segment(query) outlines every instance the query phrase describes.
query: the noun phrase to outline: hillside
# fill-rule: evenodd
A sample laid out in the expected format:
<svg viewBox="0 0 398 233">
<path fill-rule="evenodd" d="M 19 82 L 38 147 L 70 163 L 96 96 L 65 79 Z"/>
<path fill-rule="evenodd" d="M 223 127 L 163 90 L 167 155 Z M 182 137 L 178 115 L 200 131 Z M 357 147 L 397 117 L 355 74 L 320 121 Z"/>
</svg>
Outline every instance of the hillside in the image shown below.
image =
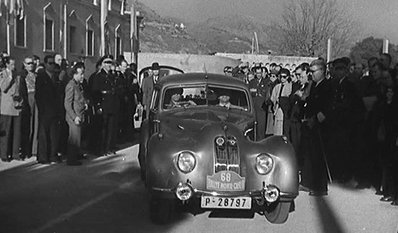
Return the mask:
<svg viewBox="0 0 398 233">
<path fill-rule="evenodd" d="M 251 18 L 246 16 L 234 15 L 236 16 L 231 16 L 212 18 L 202 23 L 200 23 L 189 25 L 187 31 L 198 40 L 207 45 L 208 48 L 215 52 L 229 52 L 234 53 L 251 52 L 252 38 L 254 38 L 254 32 L 256 32 L 258 37 L 260 51 L 264 52 L 269 49 L 266 45 L 266 34 L 268 27 L 261 23 L 257 22 Z"/>
<path fill-rule="evenodd" d="M 269 49 L 266 45 L 266 33 L 269 29 L 265 24 L 258 22 L 247 16 L 236 16 L 220 17 L 209 19 L 205 22 L 201 23 L 195 23 L 187 24 L 181 20 L 173 18 L 162 17 L 156 12 L 138 1 L 137 8 L 144 17 L 143 27 L 140 33 L 140 48 L 142 52 L 182 53 L 202 54 L 206 54 L 218 52 L 246 53 L 251 51 L 252 39 L 256 31 L 258 36 L 260 50 L 263 54 Z"/>
<path fill-rule="evenodd" d="M 161 17 L 159 14 L 138 1 L 137 8 L 144 17 L 143 23 L 143 27 L 140 32 L 140 50 L 143 52 L 182 53 L 203 54 L 208 54 L 210 51 L 207 46 L 196 39 L 186 32 L 186 30 L 180 27 L 182 22 L 175 19 Z"/>
</svg>

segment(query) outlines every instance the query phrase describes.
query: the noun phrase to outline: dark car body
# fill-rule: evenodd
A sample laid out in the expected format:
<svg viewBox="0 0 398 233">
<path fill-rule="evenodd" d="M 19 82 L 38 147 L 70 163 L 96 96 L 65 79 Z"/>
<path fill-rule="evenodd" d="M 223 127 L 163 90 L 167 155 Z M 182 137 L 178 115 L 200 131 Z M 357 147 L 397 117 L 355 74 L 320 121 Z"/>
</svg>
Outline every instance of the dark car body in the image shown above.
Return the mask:
<svg viewBox="0 0 398 233">
<path fill-rule="evenodd" d="M 246 85 L 239 80 L 222 75 L 202 73 L 190 73 L 166 76 L 159 81 L 155 87 L 149 117 L 142 123 L 139 157 L 142 177 L 151 196 L 151 215 L 155 221 L 161 221 L 169 216 L 176 202 L 187 203 L 200 203 L 200 209 L 248 209 L 266 216 L 269 221 L 275 223 L 285 222 L 298 194 L 298 174 L 294 149 L 284 136 L 272 136 L 256 142 L 255 124 L 256 124 L 252 98 Z M 180 94 L 178 107 L 169 107 L 176 89 Z M 218 105 L 222 95 L 228 95 L 231 104 L 227 107 Z"/>
</svg>

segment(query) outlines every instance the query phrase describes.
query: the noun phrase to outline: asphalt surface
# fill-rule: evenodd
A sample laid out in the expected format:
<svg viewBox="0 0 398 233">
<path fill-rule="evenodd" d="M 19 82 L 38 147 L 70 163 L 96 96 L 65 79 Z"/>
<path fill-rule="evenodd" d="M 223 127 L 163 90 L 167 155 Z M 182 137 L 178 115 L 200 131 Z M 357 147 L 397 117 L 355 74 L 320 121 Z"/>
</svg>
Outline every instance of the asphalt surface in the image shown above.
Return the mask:
<svg viewBox="0 0 398 233">
<path fill-rule="evenodd" d="M 117 232 L 191 232 L 265 232 L 352 233 L 367 232 L 398 233 L 398 208 L 379 201 L 380 196 L 376 196 L 373 189 L 365 189 L 359 190 L 344 186 L 334 184 L 329 186 L 329 195 L 324 197 L 311 197 L 303 191 L 296 200 L 296 210 L 290 214 L 288 221 L 284 224 L 276 225 L 268 223 L 264 217 L 257 214 L 253 216 L 244 212 L 205 212 L 194 215 L 188 212 L 178 213 L 168 225 L 156 225 L 149 220 L 148 201 L 148 196 L 143 184 L 140 180 L 137 157 L 138 145 L 131 147 L 118 151 L 117 155 L 102 157 L 89 156 L 82 166 L 71 167 L 64 164 L 48 165 L 37 164 L 34 158 L 24 161 L 13 161 L 9 163 L 0 163 L 0 233 L 17 233 L 62 232 L 69 233 L 80 232 L 85 233 L 94 232 L 98 233 Z"/>
</svg>

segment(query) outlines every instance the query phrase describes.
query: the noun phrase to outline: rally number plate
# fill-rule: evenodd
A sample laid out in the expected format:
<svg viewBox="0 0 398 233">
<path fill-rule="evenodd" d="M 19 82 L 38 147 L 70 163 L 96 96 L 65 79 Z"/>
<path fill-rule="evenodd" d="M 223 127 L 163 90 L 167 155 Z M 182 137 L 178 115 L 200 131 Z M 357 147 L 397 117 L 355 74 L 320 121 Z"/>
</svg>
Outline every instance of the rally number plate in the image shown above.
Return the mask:
<svg viewBox="0 0 398 233">
<path fill-rule="evenodd" d="M 201 199 L 201 207 L 204 208 L 208 208 L 227 209 L 251 209 L 251 198 L 249 197 L 220 197 L 206 196 L 202 196 Z"/>
</svg>

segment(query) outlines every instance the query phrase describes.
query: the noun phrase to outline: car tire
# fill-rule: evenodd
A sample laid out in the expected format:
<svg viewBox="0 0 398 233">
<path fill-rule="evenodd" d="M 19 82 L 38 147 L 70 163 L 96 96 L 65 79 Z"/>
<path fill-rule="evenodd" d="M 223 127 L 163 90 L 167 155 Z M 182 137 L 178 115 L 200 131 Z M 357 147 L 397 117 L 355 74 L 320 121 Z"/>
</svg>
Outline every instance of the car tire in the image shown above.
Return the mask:
<svg viewBox="0 0 398 233">
<path fill-rule="evenodd" d="M 156 224 L 166 224 L 170 222 L 174 215 L 175 205 L 173 200 L 158 198 L 151 198 L 150 203 L 150 215 L 151 221 L 155 223 Z"/>
<path fill-rule="evenodd" d="M 289 213 L 291 208 L 291 203 L 293 202 L 278 202 L 269 206 L 269 209 L 266 210 L 264 214 L 266 219 L 271 223 L 276 224 L 280 224 L 286 222 L 288 218 Z"/>
</svg>

